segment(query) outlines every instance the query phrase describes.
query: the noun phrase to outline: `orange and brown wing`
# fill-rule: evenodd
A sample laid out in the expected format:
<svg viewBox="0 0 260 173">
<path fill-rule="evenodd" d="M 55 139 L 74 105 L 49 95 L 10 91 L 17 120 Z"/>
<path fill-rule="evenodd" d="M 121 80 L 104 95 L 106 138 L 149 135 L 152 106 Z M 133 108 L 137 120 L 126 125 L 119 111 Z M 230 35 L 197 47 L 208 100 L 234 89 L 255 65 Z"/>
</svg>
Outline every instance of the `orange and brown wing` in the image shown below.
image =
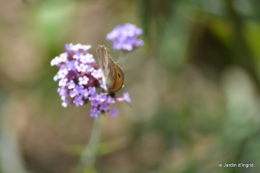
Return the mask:
<svg viewBox="0 0 260 173">
<path fill-rule="evenodd" d="M 121 89 L 124 83 L 124 74 L 121 68 L 115 63 L 114 62 L 115 76 L 115 80 L 114 85 L 113 87 L 109 89 L 109 92 L 113 93 Z"/>
</svg>

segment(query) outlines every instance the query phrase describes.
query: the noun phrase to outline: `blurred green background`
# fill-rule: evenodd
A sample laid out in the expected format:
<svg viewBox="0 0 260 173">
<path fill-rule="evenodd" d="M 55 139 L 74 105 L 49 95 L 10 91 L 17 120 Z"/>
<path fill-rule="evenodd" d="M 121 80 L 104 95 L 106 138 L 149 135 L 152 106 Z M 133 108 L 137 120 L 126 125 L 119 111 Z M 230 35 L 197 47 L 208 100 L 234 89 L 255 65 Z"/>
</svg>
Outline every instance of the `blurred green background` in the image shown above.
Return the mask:
<svg viewBox="0 0 260 173">
<path fill-rule="evenodd" d="M 260 16 L 260 1 L 256 0 L 99 0 L 39 0 L 7 1 L 1 0 L 0 5 L 0 144 L 0 173 L 80 173 L 78 165 L 80 155 L 90 136 L 94 119 L 89 117 L 90 105 L 63 108 L 57 90 L 58 83 L 52 80 L 58 69 L 50 66 L 51 59 L 65 51 L 64 44 L 69 43 L 92 44 L 90 52 L 95 55 L 96 45 L 103 44 L 111 49 L 112 44 L 106 40 L 106 34 L 116 26 L 129 22 L 145 30 L 143 37 L 145 45 L 129 55 L 124 69 L 125 75 L 125 87 L 118 93 L 129 92 L 132 99 L 131 107 L 124 103 L 115 104 L 120 111 L 118 118 L 106 116 L 100 145 L 94 172 L 111 173 L 259 173 L 260 167 Z M 242 168 L 236 167 L 222 168 L 218 166 L 225 163 L 253 163 L 253 168 Z M 112 55 L 116 60 L 121 52 L 111 50 Z"/>
</svg>

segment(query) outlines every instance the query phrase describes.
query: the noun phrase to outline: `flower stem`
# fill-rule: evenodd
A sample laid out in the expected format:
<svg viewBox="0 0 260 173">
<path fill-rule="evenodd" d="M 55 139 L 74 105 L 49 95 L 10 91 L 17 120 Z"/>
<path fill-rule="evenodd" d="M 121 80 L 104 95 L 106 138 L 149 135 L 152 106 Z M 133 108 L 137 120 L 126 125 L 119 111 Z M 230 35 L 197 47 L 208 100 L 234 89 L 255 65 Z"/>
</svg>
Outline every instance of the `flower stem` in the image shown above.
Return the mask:
<svg viewBox="0 0 260 173">
<path fill-rule="evenodd" d="M 102 115 L 95 119 L 92 132 L 90 138 L 89 142 L 82 153 L 80 160 L 80 163 L 81 167 L 84 171 L 87 170 L 91 169 L 93 170 L 95 161 L 96 159 L 98 149 L 100 141 L 102 130 L 103 121 L 104 117 Z M 95 171 L 91 171 L 93 172 Z"/>
<path fill-rule="evenodd" d="M 119 58 L 118 59 L 118 63 L 121 67 L 122 69 L 123 67 L 123 66 L 125 63 L 127 56 L 127 51 L 122 51 Z"/>
</svg>

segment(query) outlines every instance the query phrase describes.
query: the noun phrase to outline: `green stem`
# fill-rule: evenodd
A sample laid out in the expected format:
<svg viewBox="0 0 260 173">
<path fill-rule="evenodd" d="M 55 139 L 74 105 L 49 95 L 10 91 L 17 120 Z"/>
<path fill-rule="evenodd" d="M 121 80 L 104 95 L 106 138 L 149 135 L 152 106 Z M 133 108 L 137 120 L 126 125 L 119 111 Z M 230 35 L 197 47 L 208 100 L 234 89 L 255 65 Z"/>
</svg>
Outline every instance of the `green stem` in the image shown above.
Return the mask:
<svg viewBox="0 0 260 173">
<path fill-rule="evenodd" d="M 119 58 L 118 59 L 118 64 L 119 64 L 122 69 L 123 67 L 123 66 L 125 63 L 127 56 L 127 51 L 122 51 Z"/>
<path fill-rule="evenodd" d="M 92 132 L 88 145 L 87 145 L 82 153 L 80 160 L 80 164 L 82 169 L 84 170 L 93 169 L 94 167 L 94 162 L 95 164 L 98 149 L 101 137 L 103 123 L 104 119 L 103 115 L 102 114 L 99 118 L 95 119 Z"/>
</svg>

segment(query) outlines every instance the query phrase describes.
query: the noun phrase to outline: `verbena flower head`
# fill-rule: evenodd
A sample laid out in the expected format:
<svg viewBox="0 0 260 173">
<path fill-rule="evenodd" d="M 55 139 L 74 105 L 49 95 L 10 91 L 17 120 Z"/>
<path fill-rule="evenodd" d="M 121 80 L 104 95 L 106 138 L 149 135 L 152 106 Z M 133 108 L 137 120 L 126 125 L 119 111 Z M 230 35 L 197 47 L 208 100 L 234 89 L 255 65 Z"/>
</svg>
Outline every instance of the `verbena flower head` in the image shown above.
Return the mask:
<svg viewBox="0 0 260 173">
<path fill-rule="evenodd" d="M 134 25 L 129 23 L 126 23 L 126 24 L 119 26 L 115 27 L 112 32 L 108 33 L 107 38 L 107 40 L 109 40 L 113 42 L 113 49 L 127 51 L 132 51 L 143 45 L 144 43 L 142 39 L 140 39 L 140 37 L 142 34 L 142 29 L 141 29 Z"/>
<path fill-rule="evenodd" d="M 89 102 L 90 102 L 91 106 L 91 111 L 90 116 L 94 117 L 98 117 L 102 113 L 109 112 L 111 116 L 116 116 L 119 111 L 115 108 L 110 108 L 109 106 L 117 101 L 125 101 L 129 102 L 131 101 L 130 97 L 128 93 L 124 93 L 123 97 L 118 97 L 106 94 L 104 89 L 104 85 L 102 82 L 102 77 L 103 73 L 101 69 L 97 64 L 92 54 L 88 53 L 88 50 L 92 47 L 89 45 L 83 45 L 79 44 L 75 45 L 71 44 L 65 44 L 66 52 L 61 54 L 53 59 L 51 62 L 51 66 L 56 66 L 60 69 L 54 77 L 54 81 L 58 81 L 59 86 L 57 90 L 61 98 L 63 107 L 67 107 L 68 105 L 81 106 Z"/>
</svg>

